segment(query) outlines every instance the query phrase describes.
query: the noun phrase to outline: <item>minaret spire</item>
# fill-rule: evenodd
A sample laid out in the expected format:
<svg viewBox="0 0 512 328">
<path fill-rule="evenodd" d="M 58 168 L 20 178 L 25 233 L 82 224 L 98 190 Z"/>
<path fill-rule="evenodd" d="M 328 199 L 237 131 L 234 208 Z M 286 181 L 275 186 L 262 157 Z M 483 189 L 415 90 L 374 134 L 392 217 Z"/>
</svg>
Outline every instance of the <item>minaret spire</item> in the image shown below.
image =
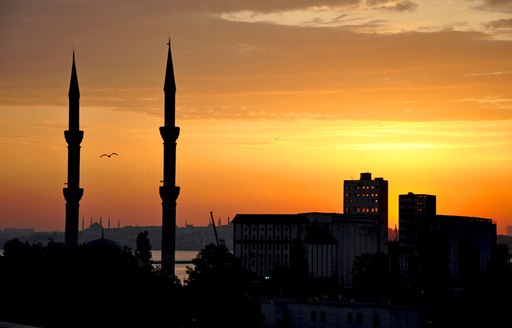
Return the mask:
<svg viewBox="0 0 512 328">
<path fill-rule="evenodd" d="M 162 234 L 161 263 L 163 274 L 175 275 L 175 247 L 176 225 L 176 202 L 180 192 L 180 188 L 176 186 L 176 141 L 180 132 L 180 128 L 175 126 L 175 97 L 176 89 L 171 50 L 171 42 L 169 37 L 168 48 L 168 54 L 164 85 L 164 126 L 160 126 L 160 133 L 162 137 L 164 147 L 163 180 L 163 186 L 160 186 L 159 191 L 162 202 Z"/>
<path fill-rule="evenodd" d="M 80 164 L 80 144 L 83 138 L 84 132 L 79 129 L 79 102 L 80 94 L 76 69 L 75 60 L 75 52 L 73 52 L 72 70 L 68 95 L 69 101 L 69 129 L 64 131 L 65 139 L 68 145 L 68 158 L 67 187 L 62 190 L 66 201 L 65 236 L 65 243 L 70 244 L 78 244 L 79 209 L 79 202 L 83 195 L 83 188 L 79 188 Z"/>
</svg>

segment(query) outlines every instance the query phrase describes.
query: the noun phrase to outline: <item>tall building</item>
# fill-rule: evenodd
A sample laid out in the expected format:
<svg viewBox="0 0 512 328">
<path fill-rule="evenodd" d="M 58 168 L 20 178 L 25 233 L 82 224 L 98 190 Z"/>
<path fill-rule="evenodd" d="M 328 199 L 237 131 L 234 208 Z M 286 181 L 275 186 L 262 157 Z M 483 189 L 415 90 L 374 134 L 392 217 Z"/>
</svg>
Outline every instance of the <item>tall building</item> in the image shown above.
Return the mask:
<svg viewBox="0 0 512 328">
<path fill-rule="evenodd" d="M 434 224 L 434 218 L 436 214 L 436 195 L 420 194 L 410 193 L 399 195 L 399 239 L 402 247 L 411 248 L 416 248 L 418 236 L 421 232 L 427 229 L 431 230 L 430 225 Z"/>
<path fill-rule="evenodd" d="M 356 215 L 367 218 L 375 218 L 379 226 L 379 245 L 380 251 L 386 252 L 388 237 L 388 181 L 380 177 L 373 179 L 371 173 L 366 172 L 360 174 L 360 180 L 344 180 L 344 214 L 349 215 Z"/>
<path fill-rule="evenodd" d="M 68 130 L 64 131 L 65 139 L 68 145 L 68 164 L 66 188 L 63 188 L 64 197 L 66 201 L 65 222 L 65 243 L 70 244 L 78 244 L 79 213 L 79 202 L 83 195 L 83 188 L 79 188 L 80 172 L 80 145 L 83 138 L 84 132 L 79 129 L 79 102 L 80 94 L 76 69 L 75 60 L 75 53 L 73 52 L 72 70 L 68 95 L 69 101 L 69 126 Z"/>
<path fill-rule="evenodd" d="M 160 126 L 160 133 L 163 140 L 163 146 L 164 150 L 163 159 L 163 185 L 159 187 L 159 192 L 162 202 L 162 233 L 161 256 L 161 264 L 162 270 L 165 274 L 174 275 L 176 232 L 176 202 L 179 195 L 180 189 L 176 184 L 176 141 L 180 132 L 180 128 L 175 126 L 175 100 L 176 88 L 171 51 L 171 43 L 169 38 L 168 47 L 168 53 L 164 85 L 164 126 Z"/>
</svg>

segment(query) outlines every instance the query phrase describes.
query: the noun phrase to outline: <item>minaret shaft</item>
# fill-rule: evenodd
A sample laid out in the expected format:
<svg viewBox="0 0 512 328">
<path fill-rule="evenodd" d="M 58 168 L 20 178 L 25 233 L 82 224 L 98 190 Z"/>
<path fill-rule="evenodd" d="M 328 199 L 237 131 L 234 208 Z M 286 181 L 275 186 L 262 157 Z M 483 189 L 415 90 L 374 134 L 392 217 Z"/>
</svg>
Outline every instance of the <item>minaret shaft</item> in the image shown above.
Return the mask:
<svg viewBox="0 0 512 328">
<path fill-rule="evenodd" d="M 175 91 L 176 93 L 175 89 L 174 92 L 170 91 L 168 92 L 172 94 L 168 94 L 167 95 L 168 91 L 164 97 L 164 108 L 166 109 L 164 114 L 164 118 L 165 126 L 175 126 L 175 110 L 174 112 L 175 104 Z M 172 109 L 174 110 L 169 110 Z"/>
<path fill-rule="evenodd" d="M 74 52 L 70 85 L 68 96 L 69 100 L 69 130 L 64 131 L 65 139 L 68 145 L 68 164 L 67 187 L 62 190 L 66 201 L 65 236 L 65 243 L 70 244 L 78 244 L 79 202 L 83 195 L 83 189 L 79 187 L 80 167 L 80 146 L 84 132 L 79 129 L 79 101 L 80 95 L 76 70 Z"/>
<path fill-rule="evenodd" d="M 168 54 L 164 87 L 164 126 L 160 127 L 160 133 L 163 140 L 163 146 L 164 150 L 163 159 L 163 184 L 159 189 L 160 196 L 162 200 L 162 236 L 161 259 L 162 271 L 166 274 L 171 275 L 175 275 L 175 257 L 176 223 L 176 201 L 179 195 L 180 188 L 176 186 L 176 141 L 179 135 L 180 129 L 175 126 L 175 96 L 176 90 L 170 45 L 170 39 L 169 42 Z"/>
</svg>

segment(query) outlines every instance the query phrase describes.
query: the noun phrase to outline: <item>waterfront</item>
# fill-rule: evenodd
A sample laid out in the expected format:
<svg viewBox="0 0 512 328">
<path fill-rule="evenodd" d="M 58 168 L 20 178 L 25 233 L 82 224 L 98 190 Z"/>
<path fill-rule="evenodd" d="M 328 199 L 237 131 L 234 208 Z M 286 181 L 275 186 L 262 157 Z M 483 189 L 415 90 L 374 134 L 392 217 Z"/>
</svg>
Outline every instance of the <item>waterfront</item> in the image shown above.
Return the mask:
<svg viewBox="0 0 512 328">
<path fill-rule="evenodd" d="M 195 258 L 199 251 L 175 251 L 175 260 L 181 262 L 188 262 Z M 187 278 L 186 269 L 187 266 L 194 266 L 190 263 L 175 263 L 175 274 L 183 283 L 185 278 Z M 161 262 L 161 250 L 152 250 L 152 260 L 157 262 Z"/>
</svg>

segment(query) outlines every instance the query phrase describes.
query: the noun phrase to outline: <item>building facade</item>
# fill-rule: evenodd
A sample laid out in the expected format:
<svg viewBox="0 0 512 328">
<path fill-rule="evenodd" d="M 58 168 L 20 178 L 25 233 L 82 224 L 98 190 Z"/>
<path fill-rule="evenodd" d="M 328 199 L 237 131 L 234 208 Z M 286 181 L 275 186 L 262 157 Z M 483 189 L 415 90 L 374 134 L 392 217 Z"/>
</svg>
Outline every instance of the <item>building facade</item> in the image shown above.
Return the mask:
<svg viewBox="0 0 512 328">
<path fill-rule="evenodd" d="M 296 252 L 301 252 L 308 264 L 310 274 L 319 277 L 333 277 L 336 273 L 335 257 L 336 253 L 336 241 L 324 227 L 319 222 L 314 220 L 315 214 L 300 213 L 302 214 L 237 214 L 231 222 L 234 230 L 233 247 L 234 255 L 241 260 L 243 266 L 262 277 L 271 273 L 273 269 L 280 267 L 293 267 L 292 259 Z M 324 216 L 324 220 L 331 219 Z"/>
<path fill-rule="evenodd" d="M 418 236 L 420 232 L 427 229 L 429 230 L 434 227 L 429 226 L 435 223 L 434 219 L 436 214 L 436 195 L 420 194 L 410 193 L 399 195 L 399 239 L 402 247 L 410 249 L 415 249 L 417 245 Z"/>
<path fill-rule="evenodd" d="M 267 328 L 280 328 L 284 327 L 305 328 L 330 328 L 347 327 L 370 328 L 416 328 L 424 326 L 419 308 L 411 306 L 398 306 L 382 303 L 356 303 L 349 300 L 335 301 L 300 302 L 284 299 L 269 299 L 262 302 L 261 308 L 264 319 L 263 325 Z"/>
<path fill-rule="evenodd" d="M 378 251 L 387 252 L 388 230 L 388 181 L 380 177 L 372 179 L 372 174 L 368 172 L 360 173 L 360 180 L 344 180 L 344 188 L 343 213 L 347 215 L 356 215 L 362 218 L 375 219 L 379 229 Z"/>
</svg>

